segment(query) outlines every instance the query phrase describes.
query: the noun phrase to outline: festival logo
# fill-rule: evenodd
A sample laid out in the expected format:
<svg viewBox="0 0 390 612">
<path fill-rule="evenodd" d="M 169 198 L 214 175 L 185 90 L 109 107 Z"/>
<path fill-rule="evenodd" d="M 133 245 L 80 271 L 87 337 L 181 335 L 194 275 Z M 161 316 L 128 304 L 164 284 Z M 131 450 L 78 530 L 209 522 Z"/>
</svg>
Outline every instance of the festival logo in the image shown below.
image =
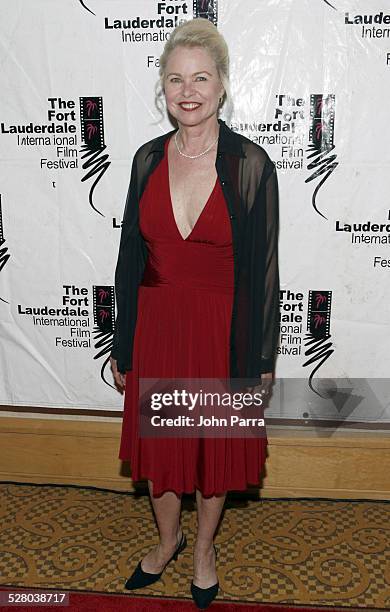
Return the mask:
<svg viewBox="0 0 390 612">
<path fill-rule="evenodd" d="M 95 348 L 94 361 L 105 357 L 100 370 L 102 382 L 113 388 L 106 376 L 106 369 L 112 348 L 115 323 L 115 307 L 114 286 L 94 285 L 91 288 L 70 283 L 62 285 L 59 304 L 17 304 L 17 316 L 29 322 L 40 331 L 47 330 L 47 334 L 56 350 L 63 351 L 71 350 L 90 352 L 91 347 Z"/>
<path fill-rule="evenodd" d="M 218 18 L 218 9 L 217 4 L 218 0 L 193 0 L 193 14 L 194 18 L 200 17 L 207 19 L 217 26 Z"/>
<path fill-rule="evenodd" d="M 92 208 L 100 215 L 105 216 L 94 206 L 93 199 L 93 193 L 97 184 L 107 170 L 111 163 L 108 159 L 108 153 L 102 154 L 106 147 L 104 137 L 103 108 L 103 101 L 102 97 L 80 97 L 80 110 L 81 136 L 83 144 L 81 151 L 82 155 L 82 159 L 87 158 L 87 160 L 82 164 L 82 168 L 87 171 L 86 175 L 82 178 L 82 182 L 94 178 L 89 194 L 89 202 Z"/>
<path fill-rule="evenodd" d="M 191 17 L 188 10 L 190 2 L 184 2 L 180 0 L 162 0 L 157 2 L 153 0 L 144 1 L 137 6 L 142 9 L 142 14 L 133 14 L 127 18 L 104 17 L 104 29 L 109 32 L 119 32 L 121 41 L 125 43 L 135 43 L 164 42 L 168 40 L 171 30 Z M 210 18 L 216 25 L 216 0 L 210 1 L 200 0 L 200 14 L 197 16 L 204 16 Z M 95 16 L 97 15 L 89 8 L 84 0 L 79 0 L 82 7 L 90 13 Z"/>
<path fill-rule="evenodd" d="M 106 356 L 101 368 L 101 378 L 106 384 L 114 388 L 107 380 L 105 376 L 106 367 L 109 364 L 113 341 L 113 336 L 115 324 L 115 317 L 114 306 L 115 302 L 113 286 L 102 286 L 93 286 L 93 310 L 94 328 L 93 332 L 94 336 L 94 347 L 98 351 L 94 357 L 96 359 Z"/>
<path fill-rule="evenodd" d="M 304 342 L 306 348 L 305 355 L 310 357 L 303 365 L 303 367 L 316 364 L 312 370 L 309 377 L 309 386 L 312 391 L 321 396 L 319 392 L 313 388 L 312 382 L 313 376 L 334 351 L 331 340 L 330 327 L 331 306 L 332 292 L 325 290 L 310 290 L 308 298 L 307 327 L 307 331 Z"/>
<path fill-rule="evenodd" d="M 79 170 L 79 156 L 86 160 L 81 166 L 87 173 L 81 178 L 82 182 L 93 179 L 89 194 L 89 202 L 94 211 L 104 216 L 95 206 L 93 200 L 93 194 L 97 184 L 110 165 L 107 153 L 102 154 L 106 148 L 104 133 L 103 110 L 103 97 L 79 97 L 81 133 L 81 150 L 78 149 L 80 142 L 78 133 L 77 100 L 54 97 L 47 98 L 48 107 L 46 111 L 46 119 L 40 122 L 36 121 L 31 121 L 24 123 L 8 123 L 4 120 L 0 124 L 0 134 L 14 138 L 17 147 L 23 148 L 40 147 L 38 155 L 44 153 L 38 160 L 40 169 L 50 175 L 52 171 L 60 170 L 65 171 Z M 52 186 L 56 189 L 56 181 L 52 180 Z"/>
<path fill-rule="evenodd" d="M 3 230 L 2 207 L 2 196 L 0 193 L 0 273 L 4 267 L 7 263 L 11 255 L 8 253 L 8 247 L 3 247 L 5 240 Z M 0 301 L 8 304 L 9 302 L 0 296 Z"/>
<path fill-rule="evenodd" d="M 303 354 L 308 358 L 303 367 L 316 364 L 309 377 L 309 386 L 311 390 L 322 397 L 320 393 L 313 388 L 312 380 L 314 375 L 320 367 L 330 356 L 335 351 L 332 347 L 330 331 L 331 301 L 332 291 L 318 291 L 310 290 L 308 296 L 306 336 L 303 337 L 305 298 L 304 292 L 298 292 L 287 289 L 280 289 L 279 333 L 280 343 L 277 350 L 278 354 L 296 358 Z"/>
<path fill-rule="evenodd" d="M 317 208 L 316 200 L 318 192 L 335 169 L 339 163 L 336 160 L 337 155 L 331 152 L 335 150 L 334 140 L 335 94 L 312 94 L 310 97 L 310 115 L 309 144 L 306 150 L 308 163 L 306 168 L 313 173 L 304 181 L 308 183 L 314 180 L 319 179 L 312 195 L 312 204 L 317 213 L 326 219 L 328 218 L 321 212 Z"/>
<path fill-rule="evenodd" d="M 309 101 L 302 96 L 293 96 L 287 93 L 280 92 L 275 94 L 275 105 L 273 109 L 273 115 L 270 120 L 256 121 L 246 121 L 234 120 L 230 123 L 233 131 L 239 132 L 251 139 L 258 144 L 273 151 L 273 160 L 277 170 L 287 170 L 293 172 L 304 172 L 304 161 L 311 174 L 306 178 L 305 183 L 317 180 L 312 199 L 313 206 L 317 213 L 326 218 L 317 208 L 316 199 L 319 190 L 338 164 L 335 153 L 331 154 L 335 148 L 334 141 L 335 95 L 311 94 Z"/>
</svg>

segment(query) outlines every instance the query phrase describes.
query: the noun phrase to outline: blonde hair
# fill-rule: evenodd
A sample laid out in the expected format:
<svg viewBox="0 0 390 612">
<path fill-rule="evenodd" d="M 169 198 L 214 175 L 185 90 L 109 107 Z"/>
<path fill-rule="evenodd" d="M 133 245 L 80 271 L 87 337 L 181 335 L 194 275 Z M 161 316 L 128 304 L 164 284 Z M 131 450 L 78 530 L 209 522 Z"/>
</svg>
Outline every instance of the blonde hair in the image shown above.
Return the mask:
<svg viewBox="0 0 390 612">
<path fill-rule="evenodd" d="M 164 83 L 168 58 L 170 54 L 177 46 L 192 47 L 200 47 L 206 50 L 214 60 L 220 80 L 225 91 L 219 106 L 220 111 L 226 101 L 229 110 L 232 106 L 229 78 L 229 53 L 227 43 L 214 24 L 210 21 L 204 18 L 195 18 L 181 24 L 174 29 L 169 38 L 165 44 L 163 52 L 159 59 L 159 78 L 155 85 L 155 105 L 161 116 L 160 122 L 164 116 L 162 99 L 164 95 Z"/>
</svg>

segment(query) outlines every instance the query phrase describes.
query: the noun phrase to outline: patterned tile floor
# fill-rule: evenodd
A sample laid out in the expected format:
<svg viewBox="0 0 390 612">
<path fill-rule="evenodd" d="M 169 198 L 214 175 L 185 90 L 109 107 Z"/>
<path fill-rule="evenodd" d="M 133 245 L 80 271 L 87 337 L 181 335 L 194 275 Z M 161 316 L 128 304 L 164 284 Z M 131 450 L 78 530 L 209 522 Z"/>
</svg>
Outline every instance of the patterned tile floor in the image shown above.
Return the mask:
<svg viewBox="0 0 390 612">
<path fill-rule="evenodd" d="M 237 500 L 228 498 L 215 542 L 218 548 L 217 569 L 221 588 L 217 600 L 234 601 L 346 606 L 353 610 L 366 607 L 390 609 L 390 503 L 385 501 L 353 501 L 290 499 Z M 41 486 L 0 483 L 0 585 L 123 593 L 123 584 L 138 562 L 159 539 L 148 496 L 66 486 Z M 192 547 L 196 531 L 196 508 L 193 496 L 183 496 L 182 523 L 189 545 L 176 562 L 170 565 L 159 582 L 146 589 L 137 591 L 141 595 L 190 597 L 189 586 L 192 575 Z"/>
</svg>

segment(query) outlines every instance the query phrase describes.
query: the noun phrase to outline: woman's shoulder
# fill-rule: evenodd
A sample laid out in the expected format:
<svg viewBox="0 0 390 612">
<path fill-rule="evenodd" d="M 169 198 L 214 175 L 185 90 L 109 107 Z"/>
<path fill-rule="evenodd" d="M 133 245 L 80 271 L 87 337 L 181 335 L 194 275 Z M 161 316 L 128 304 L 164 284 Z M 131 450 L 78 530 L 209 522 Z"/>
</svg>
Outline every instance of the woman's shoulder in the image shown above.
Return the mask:
<svg viewBox="0 0 390 612">
<path fill-rule="evenodd" d="M 255 175 L 260 176 L 266 181 L 271 174 L 276 173 L 276 169 L 275 165 L 267 151 L 261 146 L 249 138 L 241 134 L 236 133 L 241 142 L 242 150 L 244 154 L 244 164 L 247 168 L 249 173 Z"/>
<path fill-rule="evenodd" d="M 168 132 L 164 133 L 145 142 L 139 146 L 134 155 L 135 161 L 145 161 L 149 154 L 155 151 L 163 151 L 164 149 L 165 141 L 176 131 L 173 129 Z"/>
<path fill-rule="evenodd" d="M 244 155 L 244 163 L 254 164 L 258 166 L 261 165 L 274 165 L 267 151 L 260 145 L 253 140 L 232 128 L 228 127 L 229 139 L 232 142 L 241 149 Z"/>
<path fill-rule="evenodd" d="M 245 154 L 248 159 L 252 160 L 256 160 L 264 162 L 272 162 L 268 153 L 263 147 L 254 141 L 247 137 L 239 133 L 236 133 L 240 140 Z"/>
</svg>

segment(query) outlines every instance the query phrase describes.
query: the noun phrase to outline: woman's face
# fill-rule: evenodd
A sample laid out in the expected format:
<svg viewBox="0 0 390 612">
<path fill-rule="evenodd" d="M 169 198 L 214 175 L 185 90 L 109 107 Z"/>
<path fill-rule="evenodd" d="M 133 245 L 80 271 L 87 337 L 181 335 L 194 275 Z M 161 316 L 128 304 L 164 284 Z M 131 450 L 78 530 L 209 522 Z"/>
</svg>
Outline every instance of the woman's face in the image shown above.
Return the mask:
<svg viewBox="0 0 390 612">
<path fill-rule="evenodd" d="M 169 54 L 166 67 L 166 75 L 164 81 L 164 85 L 167 110 L 181 124 L 191 126 L 200 124 L 217 113 L 220 98 L 224 92 L 214 61 L 207 51 L 200 47 L 190 47 L 178 46 Z"/>
</svg>

